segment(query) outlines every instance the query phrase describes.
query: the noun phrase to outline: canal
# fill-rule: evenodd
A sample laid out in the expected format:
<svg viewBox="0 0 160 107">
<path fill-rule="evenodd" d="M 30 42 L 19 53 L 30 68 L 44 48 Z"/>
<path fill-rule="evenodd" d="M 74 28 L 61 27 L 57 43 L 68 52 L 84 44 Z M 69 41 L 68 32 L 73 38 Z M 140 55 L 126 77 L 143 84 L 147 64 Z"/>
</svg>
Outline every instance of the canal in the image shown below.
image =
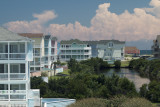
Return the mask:
<svg viewBox="0 0 160 107">
<path fill-rule="evenodd" d="M 114 74 L 112 73 L 114 73 L 121 77 L 126 77 L 127 78 L 134 83 L 137 91 L 139 91 L 141 86 L 144 84 L 149 84 L 150 80 L 147 78 L 141 77 L 139 74 L 139 73 L 132 69 L 126 68 L 117 69 L 111 68 L 112 69 L 108 69 L 103 72 L 103 74 L 106 76 L 110 76 Z"/>
</svg>

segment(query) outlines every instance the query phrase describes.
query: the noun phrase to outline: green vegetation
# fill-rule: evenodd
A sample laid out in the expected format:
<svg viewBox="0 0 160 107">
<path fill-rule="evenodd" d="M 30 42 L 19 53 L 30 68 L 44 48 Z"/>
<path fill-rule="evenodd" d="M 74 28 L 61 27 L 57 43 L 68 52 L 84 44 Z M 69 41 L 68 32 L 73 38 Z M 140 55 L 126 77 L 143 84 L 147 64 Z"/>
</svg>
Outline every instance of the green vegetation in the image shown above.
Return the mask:
<svg viewBox="0 0 160 107">
<path fill-rule="evenodd" d="M 68 62 L 69 72 L 70 74 L 68 78 L 64 77 L 60 77 L 60 78 L 57 76 L 52 77 L 49 79 L 49 83 L 40 82 L 38 85 L 35 80 L 36 78 L 37 77 L 31 78 L 31 80 L 32 84 L 35 84 L 36 84 L 36 87 L 33 85 L 32 86 L 32 88 L 40 88 L 44 91 L 41 92 L 41 97 L 57 97 L 70 98 L 79 99 L 95 97 L 100 98 L 111 98 L 112 96 L 119 95 L 125 95 L 129 97 L 137 96 L 138 94 L 136 91 L 134 83 L 129 81 L 127 78 L 121 78 L 118 76 L 114 74 L 110 77 L 105 77 L 104 75 L 100 74 L 100 70 L 107 69 L 105 68 L 109 67 L 108 63 L 99 58 L 92 58 L 90 59 L 85 61 L 77 62 L 76 60 L 72 59 Z M 37 80 L 41 81 L 39 76 L 37 79 Z"/>
<path fill-rule="evenodd" d="M 121 66 L 121 61 L 119 60 L 117 60 L 114 62 L 115 68 L 120 68 Z"/>
<path fill-rule="evenodd" d="M 31 80 L 31 88 L 34 89 L 40 88 L 38 89 L 42 90 L 40 92 L 41 97 L 48 98 L 71 98 L 79 100 L 76 104 L 82 101 L 86 101 L 82 99 L 87 99 L 89 104 L 88 107 L 91 103 L 91 106 L 95 105 L 103 107 L 103 103 L 104 104 L 110 107 L 121 107 L 122 104 L 123 106 L 124 107 L 130 105 L 137 106 L 142 105 L 142 101 L 144 106 L 148 107 L 145 104 L 152 106 L 149 101 L 144 100 L 146 99 L 136 98 L 140 96 L 145 98 L 153 102 L 160 102 L 160 84 L 159 80 L 160 62 L 159 60 L 149 61 L 142 59 L 134 60 L 129 63 L 129 67 L 133 68 L 137 70 L 142 74 L 149 77 L 155 79 L 152 79 L 151 83 L 147 85 L 145 84 L 140 88 L 140 92 L 139 93 L 136 91 L 134 83 L 130 81 L 126 78 L 121 78 L 118 76 L 114 74 L 110 77 L 105 77 L 105 76 L 101 74 L 101 71 L 110 67 L 110 65 L 106 62 L 99 58 L 91 58 L 91 59 L 79 62 L 73 59 L 72 59 L 68 62 L 68 66 L 69 70 L 65 70 L 62 74 L 67 74 L 68 76 L 69 77 L 55 76 L 50 78 L 48 83 L 44 82 L 43 81 L 41 77 L 32 77 Z M 134 105 L 134 102 L 137 102 L 137 105 L 136 104 Z M 85 102 L 82 104 L 87 105 Z M 75 105 L 74 107 L 80 107 Z"/>
<path fill-rule="evenodd" d="M 135 69 L 139 72 L 141 76 L 145 76 L 151 79 L 151 80 L 155 80 L 160 81 L 160 60 L 153 60 L 149 61 L 144 59 L 136 59 L 138 60 L 134 60 L 130 61 L 129 66 L 131 68 Z"/>
<path fill-rule="evenodd" d="M 129 65 L 129 67 L 136 69 L 142 76 L 146 76 L 146 77 L 150 78 L 151 82 L 147 85 L 148 84 L 144 84 L 140 89 L 140 96 L 144 97 L 148 99 L 153 102 L 160 102 L 160 60 L 154 60 L 150 61 L 143 59 L 139 59 L 137 60 L 132 60 Z"/>
<path fill-rule="evenodd" d="M 48 76 L 47 72 L 42 72 L 41 75 L 43 77 L 47 77 Z"/>
<path fill-rule="evenodd" d="M 89 98 L 80 100 L 75 103 L 68 106 L 69 107 L 155 107 L 151 102 L 143 98 L 137 98 L 139 97 L 133 98 L 128 98 L 124 96 L 120 96 L 122 97 L 115 97 L 110 99 L 94 98 Z"/>
<path fill-rule="evenodd" d="M 128 67 L 129 65 L 129 61 L 121 61 L 121 67 Z"/>
</svg>

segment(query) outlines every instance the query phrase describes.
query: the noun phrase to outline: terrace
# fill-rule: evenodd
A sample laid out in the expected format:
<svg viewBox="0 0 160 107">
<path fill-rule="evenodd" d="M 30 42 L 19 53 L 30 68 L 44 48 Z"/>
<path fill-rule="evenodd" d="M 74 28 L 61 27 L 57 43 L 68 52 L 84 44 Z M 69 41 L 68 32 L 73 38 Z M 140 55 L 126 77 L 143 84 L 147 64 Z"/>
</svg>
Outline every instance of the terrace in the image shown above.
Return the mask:
<svg viewBox="0 0 160 107">
<path fill-rule="evenodd" d="M 5 43 L 0 43 L 0 60 L 25 60 L 26 56 L 25 49 L 25 43 L 23 42 L 18 43 L 12 42 L 14 43 L 6 42 L 7 43 L 3 42 Z"/>
</svg>

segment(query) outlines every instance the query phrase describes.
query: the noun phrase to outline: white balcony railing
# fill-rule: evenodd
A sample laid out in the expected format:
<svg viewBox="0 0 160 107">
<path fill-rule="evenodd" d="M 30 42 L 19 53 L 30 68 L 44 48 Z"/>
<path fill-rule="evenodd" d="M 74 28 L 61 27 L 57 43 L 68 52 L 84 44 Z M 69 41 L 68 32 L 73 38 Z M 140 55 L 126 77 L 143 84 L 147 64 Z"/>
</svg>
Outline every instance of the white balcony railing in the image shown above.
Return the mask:
<svg viewBox="0 0 160 107">
<path fill-rule="evenodd" d="M 14 74 L 10 74 L 10 80 L 26 80 L 26 74 L 24 73 L 12 73 Z"/>
<path fill-rule="evenodd" d="M 11 91 L 7 90 L 0 90 L 0 101 L 8 101 L 9 100 L 9 96 L 10 94 L 10 100 L 15 101 L 22 101 L 26 100 L 26 95 L 27 91 L 25 90 L 9 90 Z M 10 92 L 11 93 L 9 93 L 9 92 Z"/>
<path fill-rule="evenodd" d="M 41 48 L 43 46 L 40 44 L 34 44 L 33 47 L 36 48 Z"/>
<path fill-rule="evenodd" d="M 7 80 L 26 80 L 26 74 L 24 73 L 10 73 L 10 75 L 7 74 L 9 73 L 0 73 L 0 81 Z M 8 77 L 9 75 L 10 77 L 11 78 Z"/>
<path fill-rule="evenodd" d="M 25 60 L 26 54 L 24 53 L 8 53 L 10 54 L 6 53 L 0 53 L 0 60 Z M 8 58 L 8 56 L 9 56 L 9 57 Z"/>
<path fill-rule="evenodd" d="M 3 80 L 8 80 L 8 73 L 0 73 L 0 81 Z"/>
<path fill-rule="evenodd" d="M 26 94 L 26 90 L 10 90 L 10 94 Z"/>
<path fill-rule="evenodd" d="M 10 94 L 26 94 L 27 91 L 25 90 L 10 90 Z M 0 90 L 0 95 L 2 95 L 9 94 L 9 90 Z"/>
</svg>

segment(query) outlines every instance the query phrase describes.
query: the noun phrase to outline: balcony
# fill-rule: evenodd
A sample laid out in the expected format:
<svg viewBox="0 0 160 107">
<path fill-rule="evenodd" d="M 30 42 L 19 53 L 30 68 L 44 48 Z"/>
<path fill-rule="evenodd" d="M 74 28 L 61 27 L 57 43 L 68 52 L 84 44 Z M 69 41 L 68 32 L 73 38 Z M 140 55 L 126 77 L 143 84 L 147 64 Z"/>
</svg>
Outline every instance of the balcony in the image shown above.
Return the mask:
<svg viewBox="0 0 160 107">
<path fill-rule="evenodd" d="M 10 75 L 7 73 L 0 73 L 0 81 L 9 80 L 26 80 L 26 74 L 24 73 L 10 73 Z"/>
<path fill-rule="evenodd" d="M 26 54 L 24 53 L 8 53 L 10 54 L 6 53 L 0 53 L 0 60 L 25 60 L 26 56 Z"/>
<path fill-rule="evenodd" d="M 33 47 L 36 48 L 42 48 L 42 45 L 40 44 L 34 44 Z"/>
<path fill-rule="evenodd" d="M 10 96 L 10 100 L 13 101 L 22 101 L 26 100 L 26 92 L 28 91 L 24 90 L 0 90 L 0 101 L 8 101 L 9 99 L 9 94 Z"/>
<path fill-rule="evenodd" d="M 39 53 L 34 53 L 33 56 L 41 56 L 41 54 Z"/>
</svg>

